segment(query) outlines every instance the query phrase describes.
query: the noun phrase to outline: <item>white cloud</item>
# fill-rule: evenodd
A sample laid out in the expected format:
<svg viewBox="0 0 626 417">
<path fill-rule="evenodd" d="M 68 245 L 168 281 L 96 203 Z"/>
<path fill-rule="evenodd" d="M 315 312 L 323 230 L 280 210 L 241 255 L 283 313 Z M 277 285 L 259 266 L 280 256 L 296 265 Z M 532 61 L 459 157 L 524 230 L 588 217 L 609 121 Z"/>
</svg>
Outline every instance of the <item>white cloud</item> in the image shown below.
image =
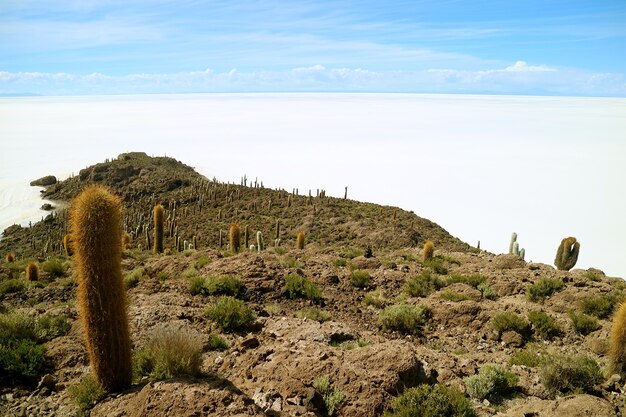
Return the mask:
<svg viewBox="0 0 626 417">
<path fill-rule="evenodd" d="M 165 74 L 153 73 L 140 73 L 117 76 L 95 73 L 84 75 L 61 73 L 19 72 L 0 72 L 0 94 L 30 93 L 48 95 L 117 94 L 195 92 L 246 92 L 269 91 L 279 92 L 336 91 L 459 93 L 486 93 L 509 94 L 609 96 L 626 96 L 625 75 L 613 73 L 589 73 L 578 71 L 566 71 L 542 65 L 530 65 L 523 61 L 519 61 L 503 68 L 475 71 L 447 69 L 434 69 L 423 71 L 373 71 L 361 68 L 329 68 L 319 64 L 306 67 L 297 67 L 289 70 L 240 72 L 236 69 L 223 72 L 217 72 L 209 68 L 205 70 Z"/>
</svg>

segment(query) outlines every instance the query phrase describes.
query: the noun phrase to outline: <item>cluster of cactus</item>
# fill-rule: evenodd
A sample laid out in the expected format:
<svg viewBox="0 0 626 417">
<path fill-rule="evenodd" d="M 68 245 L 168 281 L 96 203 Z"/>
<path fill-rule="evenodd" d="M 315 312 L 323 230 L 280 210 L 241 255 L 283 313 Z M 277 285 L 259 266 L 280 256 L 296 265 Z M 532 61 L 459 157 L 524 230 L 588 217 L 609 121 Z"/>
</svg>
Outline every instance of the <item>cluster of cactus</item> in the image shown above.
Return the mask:
<svg viewBox="0 0 626 417">
<path fill-rule="evenodd" d="M 92 370 L 97 381 L 108 391 L 118 391 L 130 386 L 132 373 L 131 360 L 131 350 L 128 321 L 126 313 L 126 296 L 122 278 L 121 261 L 121 200 L 103 187 L 94 184 L 84 190 L 74 201 L 71 210 L 71 232 L 73 239 L 75 255 L 75 266 L 78 278 L 77 298 L 80 305 L 82 327 Z"/>
<path fill-rule="evenodd" d="M 517 241 L 517 234 L 514 232 L 511 237 L 509 248 L 509 254 L 513 254 L 518 256 L 522 258 L 523 260 L 525 257 L 525 250 L 524 248 L 520 249 L 519 247 L 519 243 Z"/>
<path fill-rule="evenodd" d="M 577 241 L 575 237 L 567 237 L 562 240 L 557 250 L 555 261 L 555 265 L 558 270 L 568 271 L 574 267 L 577 261 L 579 253 L 580 245 Z"/>
</svg>

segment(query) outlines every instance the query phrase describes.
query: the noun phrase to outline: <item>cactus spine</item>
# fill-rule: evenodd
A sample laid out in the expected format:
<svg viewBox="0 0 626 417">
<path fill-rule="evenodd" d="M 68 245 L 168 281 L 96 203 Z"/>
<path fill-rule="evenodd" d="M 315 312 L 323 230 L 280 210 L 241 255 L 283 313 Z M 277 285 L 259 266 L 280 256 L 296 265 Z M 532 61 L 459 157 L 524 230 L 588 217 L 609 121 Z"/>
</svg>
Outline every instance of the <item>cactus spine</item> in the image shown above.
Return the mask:
<svg viewBox="0 0 626 417">
<path fill-rule="evenodd" d="M 558 248 L 557 253 L 555 260 L 555 265 L 559 271 L 560 270 L 568 271 L 575 266 L 579 253 L 580 246 L 579 242 L 577 242 L 575 237 L 568 237 L 564 238 Z"/>
<path fill-rule="evenodd" d="M 297 249 L 302 250 L 304 249 L 305 243 L 305 236 L 304 232 L 301 231 L 297 233 L 296 242 Z"/>
<path fill-rule="evenodd" d="M 85 189 L 73 202 L 70 219 L 75 253 L 75 265 L 78 277 L 77 297 L 80 307 L 82 326 L 91 367 L 96 379 L 106 390 L 113 391 L 123 390 L 131 384 L 131 350 L 124 288 L 121 267 L 121 200 L 102 187 L 94 185 Z"/>
<path fill-rule="evenodd" d="M 164 249 L 163 246 L 164 230 L 164 226 L 163 222 L 164 218 L 164 209 L 161 204 L 157 204 L 154 208 L 153 212 L 154 222 L 154 253 L 162 253 Z"/>
<path fill-rule="evenodd" d="M 36 263 L 32 262 L 31 262 L 26 265 L 25 270 L 25 275 L 26 281 L 30 282 L 34 281 L 38 281 L 39 277 L 39 269 Z"/>
<path fill-rule="evenodd" d="M 432 241 L 429 240 L 425 242 L 423 250 L 423 257 L 424 261 L 427 261 L 433 258 L 434 252 L 434 245 Z"/>
<path fill-rule="evenodd" d="M 238 253 L 240 250 L 240 242 L 241 234 L 239 225 L 235 223 L 233 223 L 230 227 L 229 234 L 229 238 L 230 248 L 233 253 Z"/>
</svg>

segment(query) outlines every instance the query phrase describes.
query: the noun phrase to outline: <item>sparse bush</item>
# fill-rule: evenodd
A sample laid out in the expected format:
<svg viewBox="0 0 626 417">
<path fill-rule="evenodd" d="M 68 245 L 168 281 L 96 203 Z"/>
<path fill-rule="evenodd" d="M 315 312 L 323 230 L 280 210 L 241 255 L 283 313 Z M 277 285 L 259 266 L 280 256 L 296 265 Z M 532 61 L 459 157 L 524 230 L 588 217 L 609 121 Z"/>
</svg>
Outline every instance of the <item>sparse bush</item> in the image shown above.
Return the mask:
<svg viewBox="0 0 626 417">
<path fill-rule="evenodd" d="M 205 278 L 198 276 L 192 277 L 189 282 L 190 291 L 192 295 L 200 294 L 205 295 L 222 295 L 239 296 L 246 290 L 240 278 L 232 275 L 219 275 L 217 276 L 210 276 Z"/>
<path fill-rule="evenodd" d="M 382 290 L 374 290 L 376 291 L 371 291 L 366 294 L 364 298 L 363 303 L 367 306 L 373 306 L 377 308 L 382 308 L 386 306 L 389 302 L 389 300 L 383 294 Z"/>
<path fill-rule="evenodd" d="M 123 277 L 124 284 L 127 289 L 134 288 L 139 282 L 141 280 L 148 277 L 143 267 L 138 267 L 129 272 L 125 273 Z"/>
<path fill-rule="evenodd" d="M 338 259 L 333 262 L 333 265 L 337 267 L 345 267 L 347 265 L 347 261 L 344 259 Z"/>
<path fill-rule="evenodd" d="M 228 349 L 228 344 L 224 338 L 217 334 L 211 334 L 210 336 L 209 334 L 208 348 L 209 350 L 213 350 L 222 351 Z"/>
<path fill-rule="evenodd" d="M 491 396 L 502 396 L 513 390 L 517 384 L 518 380 L 517 376 L 500 365 L 492 364 L 484 364 L 480 369 L 478 374 L 468 377 L 464 379 L 468 395 L 473 398 L 481 400 Z"/>
<path fill-rule="evenodd" d="M 531 323 L 534 333 L 542 338 L 546 340 L 550 340 L 560 334 L 561 330 L 558 324 L 555 319 L 551 316 L 544 312 L 538 311 L 533 311 L 528 314 L 528 318 Z"/>
<path fill-rule="evenodd" d="M 387 307 L 379 313 L 379 324 L 386 330 L 395 330 L 403 333 L 416 334 L 420 332 L 422 326 L 426 321 L 428 314 L 428 310 L 422 306 L 416 306 L 408 304 L 396 304 Z"/>
<path fill-rule="evenodd" d="M 217 298 L 205 311 L 208 318 L 213 321 L 225 331 L 245 329 L 250 325 L 255 318 L 255 313 L 242 301 L 229 296 L 223 296 Z"/>
<path fill-rule="evenodd" d="M 441 275 L 445 275 L 448 273 L 448 269 L 445 267 L 443 259 L 440 257 L 434 257 L 432 258 L 424 261 L 423 264 L 426 267 L 430 268 L 436 273 Z"/>
<path fill-rule="evenodd" d="M 367 271 L 359 270 L 353 270 L 350 277 L 352 283 L 355 287 L 362 288 L 368 287 L 371 280 L 371 278 L 368 272 Z"/>
<path fill-rule="evenodd" d="M 289 298 L 295 298 L 300 297 L 312 300 L 317 300 L 321 298 L 321 292 L 318 287 L 309 280 L 309 279 L 296 274 L 290 274 L 285 277 L 285 288 Z"/>
<path fill-rule="evenodd" d="M 320 322 L 329 321 L 332 315 L 326 311 L 316 308 L 312 308 L 308 307 L 300 310 L 296 312 L 296 317 L 302 319 L 314 320 Z"/>
<path fill-rule="evenodd" d="M 548 390 L 554 394 L 558 392 L 565 393 L 579 393 L 583 392 L 588 393 L 593 391 L 594 386 L 600 383 L 603 378 L 601 368 L 593 358 L 586 356 L 573 356 L 551 355 L 550 360 L 546 360 L 542 365 L 540 375 L 542 383 Z"/>
<path fill-rule="evenodd" d="M 46 314 L 37 318 L 35 325 L 35 332 L 39 341 L 48 341 L 60 336 L 66 335 L 71 327 L 71 323 L 66 317 L 60 316 L 55 316 Z"/>
<path fill-rule="evenodd" d="M 51 277 L 56 278 L 62 277 L 66 275 L 69 268 L 68 263 L 58 258 L 50 258 L 42 264 L 42 270 L 50 275 Z"/>
<path fill-rule="evenodd" d="M 140 377 L 146 375 L 155 380 L 172 378 L 176 376 L 188 375 L 193 376 L 200 374 L 202 344 L 198 337 L 187 331 L 169 328 L 161 328 L 155 332 L 143 348 L 136 353 L 134 359 L 135 376 Z"/>
<path fill-rule="evenodd" d="M 391 409 L 384 413 L 384 417 L 476 417 L 476 413 L 472 408 L 471 404 L 460 391 L 454 388 L 449 388 L 442 384 L 437 384 L 433 386 L 424 384 L 413 388 L 408 389 L 392 402 Z"/>
<path fill-rule="evenodd" d="M 445 283 L 440 279 L 432 274 L 430 270 L 423 270 L 420 275 L 410 278 L 405 285 L 404 291 L 411 296 L 416 297 L 426 297 L 432 293 L 444 287 Z"/>
<path fill-rule="evenodd" d="M 162 282 L 166 281 L 169 277 L 168 273 L 164 271 L 161 271 L 157 273 L 156 278 L 158 281 Z"/>
<path fill-rule="evenodd" d="M 601 327 L 596 318 L 583 313 L 581 313 L 574 311 L 570 311 L 568 314 L 572 323 L 572 325 L 575 331 L 583 335 L 587 335 L 592 332 L 599 329 Z"/>
<path fill-rule="evenodd" d="M 454 302 L 455 302 L 467 300 L 470 298 L 465 294 L 464 294 L 452 291 L 444 291 L 439 294 L 439 295 L 441 299 Z"/>
<path fill-rule="evenodd" d="M 199 270 L 201 269 L 211 261 L 207 255 L 203 255 L 197 259 L 194 264 L 194 268 L 197 270 Z"/>
<path fill-rule="evenodd" d="M 625 299 L 624 294 L 620 291 L 612 291 L 612 292 L 600 294 L 581 300 L 580 304 L 582 311 L 586 314 L 602 319 L 609 317 L 612 313 L 616 305 L 620 303 Z"/>
<path fill-rule="evenodd" d="M 477 288 L 482 294 L 483 298 L 490 300 L 496 300 L 499 296 L 499 295 L 495 289 L 487 282 L 482 282 L 484 283 L 479 284 Z"/>
<path fill-rule="evenodd" d="M 545 362 L 546 358 L 546 354 L 538 349 L 533 345 L 529 344 L 523 349 L 517 351 L 512 354 L 509 361 L 509 365 L 522 365 L 528 367 L 535 367 L 539 366 Z"/>
<path fill-rule="evenodd" d="M 29 339 L 11 339 L 0 342 L 0 385 L 14 385 L 21 382 L 28 383 L 34 383 L 43 366 L 45 348 L 34 341 Z"/>
<path fill-rule="evenodd" d="M 335 415 L 341 405 L 345 400 L 345 395 L 340 390 L 333 388 L 329 378 L 324 376 L 318 378 L 313 382 L 313 386 L 317 392 L 321 395 L 324 405 L 324 409 L 325 415 L 330 417 Z"/>
<path fill-rule="evenodd" d="M 527 339 L 530 335 L 531 331 L 530 324 L 524 317 L 512 312 L 504 312 L 496 315 L 492 318 L 491 322 L 494 329 L 496 331 L 500 334 L 507 331 L 515 331 Z"/>
<path fill-rule="evenodd" d="M 87 375 L 76 385 L 68 387 L 68 391 L 69 395 L 78 406 L 80 410 L 84 412 L 89 410 L 95 406 L 97 402 L 105 398 L 106 394 L 105 390 L 96 380 L 92 375 Z"/>
<path fill-rule="evenodd" d="M 557 279 L 549 278 L 543 278 L 536 283 L 529 286 L 526 291 L 527 298 L 531 301 L 536 302 L 542 301 L 556 292 L 561 290 L 564 288 L 564 284 L 561 280 Z"/>
<path fill-rule="evenodd" d="M 289 268 L 301 268 L 305 265 L 294 257 L 286 256 L 282 258 L 280 262 L 282 266 Z"/>
<path fill-rule="evenodd" d="M 584 277 L 587 279 L 591 281 L 597 282 L 601 280 L 601 276 L 593 271 L 589 270 L 585 272 Z"/>
<path fill-rule="evenodd" d="M 352 259 L 361 255 L 362 251 L 356 248 L 344 248 L 342 252 L 338 255 L 343 258 Z"/>
<path fill-rule="evenodd" d="M 10 279 L 0 283 L 0 295 L 4 295 L 9 293 L 13 293 L 20 292 L 26 288 L 25 283 L 18 279 Z"/>
</svg>

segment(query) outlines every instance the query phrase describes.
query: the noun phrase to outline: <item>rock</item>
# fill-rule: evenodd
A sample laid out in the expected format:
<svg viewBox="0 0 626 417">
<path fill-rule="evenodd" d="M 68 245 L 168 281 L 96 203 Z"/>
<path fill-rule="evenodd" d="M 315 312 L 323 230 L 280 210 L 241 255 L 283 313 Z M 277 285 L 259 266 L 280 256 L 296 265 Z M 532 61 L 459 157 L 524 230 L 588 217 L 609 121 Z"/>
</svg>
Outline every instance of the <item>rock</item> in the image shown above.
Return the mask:
<svg viewBox="0 0 626 417">
<path fill-rule="evenodd" d="M 259 340 L 254 336 L 249 336 L 240 342 L 239 345 L 240 350 L 252 349 L 258 347 L 260 344 Z"/>
<path fill-rule="evenodd" d="M 44 187 L 56 184 L 57 183 L 57 179 L 55 176 L 49 175 L 40 178 L 36 180 L 30 182 L 30 186 L 40 186 Z"/>
<path fill-rule="evenodd" d="M 586 394 L 561 398 L 554 400 L 532 400 L 516 406 L 512 406 L 502 417 L 516 417 L 525 416 L 548 417 L 616 417 L 617 415 L 612 405 L 605 400 Z"/>
<path fill-rule="evenodd" d="M 55 207 L 49 203 L 44 203 L 41 207 L 42 210 L 49 211 L 54 209 Z"/>
<path fill-rule="evenodd" d="M 493 260 L 493 266 L 498 269 L 510 269 L 523 268 L 526 264 L 524 260 L 518 256 L 513 254 L 502 254 L 496 256 Z"/>
<path fill-rule="evenodd" d="M 378 269 L 381 265 L 381 261 L 374 257 L 367 258 L 363 256 L 359 256 L 352 259 L 351 264 L 357 269 Z"/>
<path fill-rule="evenodd" d="M 55 390 L 55 388 L 57 381 L 55 377 L 50 374 L 45 374 L 40 381 L 37 387 L 37 389 L 48 388 L 51 390 Z"/>
<path fill-rule="evenodd" d="M 524 342 L 522 336 L 518 333 L 514 331 L 504 331 L 506 332 L 502 333 L 501 338 L 502 343 L 506 346 L 515 347 L 519 347 L 523 346 Z"/>
</svg>

